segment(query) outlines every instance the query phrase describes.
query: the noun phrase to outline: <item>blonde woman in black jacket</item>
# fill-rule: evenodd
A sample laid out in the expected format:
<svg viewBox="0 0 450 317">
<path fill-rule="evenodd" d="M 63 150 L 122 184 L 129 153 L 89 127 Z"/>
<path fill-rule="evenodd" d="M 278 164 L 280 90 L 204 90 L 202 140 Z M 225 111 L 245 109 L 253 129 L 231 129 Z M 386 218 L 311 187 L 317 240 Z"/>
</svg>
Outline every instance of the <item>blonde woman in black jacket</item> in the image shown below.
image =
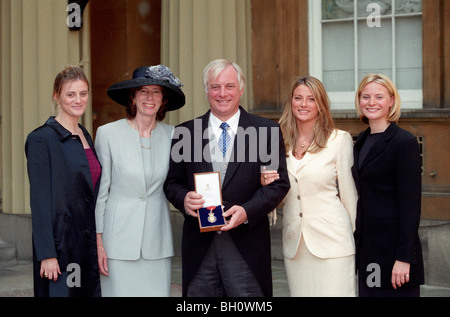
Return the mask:
<svg viewBox="0 0 450 317">
<path fill-rule="evenodd" d="M 354 146 L 354 164 L 352 171 L 359 196 L 357 212 L 355 237 L 356 243 L 356 266 L 359 276 L 359 297 L 369 296 L 420 296 L 420 285 L 424 283 L 424 273 L 421 244 L 418 233 L 421 209 L 421 162 L 417 140 L 411 133 L 401 128 L 397 124 L 400 114 L 400 98 L 396 88 L 389 78 L 381 74 L 370 74 L 361 81 L 355 99 L 357 113 L 362 121 L 369 124 L 369 128 L 360 134 Z"/>
</svg>

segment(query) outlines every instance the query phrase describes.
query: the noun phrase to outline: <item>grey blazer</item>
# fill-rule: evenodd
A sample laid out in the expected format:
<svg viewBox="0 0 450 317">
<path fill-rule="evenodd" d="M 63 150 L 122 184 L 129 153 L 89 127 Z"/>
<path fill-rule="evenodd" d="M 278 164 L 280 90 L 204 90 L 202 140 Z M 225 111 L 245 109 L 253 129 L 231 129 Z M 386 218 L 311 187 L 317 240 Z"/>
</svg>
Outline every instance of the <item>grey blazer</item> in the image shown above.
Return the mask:
<svg viewBox="0 0 450 317">
<path fill-rule="evenodd" d="M 123 260 L 135 260 L 140 258 L 141 250 L 143 258 L 153 260 L 173 256 L 173 244 L 168 202 L 163 191 L 163 185 L 168 171 L 171 139 L 173 127 L 159 121 L 151 136 L 151 149 L 146 151 L 151 151 L 151 170 L 149 179 L 145 180 L 139 133 L 128 125 L 126 118 L 98 127 L 96 137 L 95 146 L 103 171 L 95 212 L 97 233 L 102 233 L 102 239 L 108 258 Z"/>
</svg>

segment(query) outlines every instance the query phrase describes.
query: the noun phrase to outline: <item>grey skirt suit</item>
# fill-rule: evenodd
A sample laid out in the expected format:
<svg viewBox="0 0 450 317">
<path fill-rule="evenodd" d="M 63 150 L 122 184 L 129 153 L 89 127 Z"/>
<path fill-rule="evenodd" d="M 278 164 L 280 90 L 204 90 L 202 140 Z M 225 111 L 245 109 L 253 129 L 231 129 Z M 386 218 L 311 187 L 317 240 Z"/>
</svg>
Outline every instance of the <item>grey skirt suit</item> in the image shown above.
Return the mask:
<svg viewBox="0 0 450 317">
<path fill-rule="evenodd" d="M 131 127 L 124 118 L 100 127 L 97 131 L 95 146 L 104 171 L 102 176 L 96 208 L 96 223 L 97 233 L 102 233 L 102 241 L 108 257 L 109 277 L 101 276 L 103 296 L 170 296 L 170 259 L 174 255 L 169 206 L 163 190 L 163 185 L 168 171 L 171 139 L 173 127 L 159 121 L 144 149 L 138 132 Z"/>
</svg>

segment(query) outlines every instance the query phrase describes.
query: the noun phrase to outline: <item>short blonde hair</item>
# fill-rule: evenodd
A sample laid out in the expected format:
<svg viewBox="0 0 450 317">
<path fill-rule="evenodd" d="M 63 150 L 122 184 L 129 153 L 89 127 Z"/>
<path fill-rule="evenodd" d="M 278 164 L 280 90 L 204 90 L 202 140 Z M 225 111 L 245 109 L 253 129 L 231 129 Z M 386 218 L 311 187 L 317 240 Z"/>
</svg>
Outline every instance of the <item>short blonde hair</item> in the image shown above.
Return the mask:
<svg viewBox="0 0 450 317">
<path fill-rule="evenodd" d="M 360 108 L 360 101 L 361 93 L 365 86 L 370 83 L 377 83 L 381 85 L 386 88 L 390 96 L 394 98 L 394 103 L 391 108 L 387 117 L 387 121 L 398 123 L 401 113 L 401 100 L 398 92 L 396 87 L 389 77 L 385 75 L 381 74 L 369 74 L 363 78 L 359 85 L 355 98 L 355 106 L 357 114 L 361 121 L 368 124 L 368 119 L 363 114 Z"/>
</svg>

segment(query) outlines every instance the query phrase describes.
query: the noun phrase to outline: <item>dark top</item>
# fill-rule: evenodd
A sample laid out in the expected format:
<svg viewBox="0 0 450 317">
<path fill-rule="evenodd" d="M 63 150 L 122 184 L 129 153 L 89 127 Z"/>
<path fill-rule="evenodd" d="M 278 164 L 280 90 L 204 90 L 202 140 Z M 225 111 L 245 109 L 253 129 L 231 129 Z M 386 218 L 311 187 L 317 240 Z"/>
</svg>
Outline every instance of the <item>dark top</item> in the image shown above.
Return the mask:
<svg viewBox="0 0 450 317">
<path fill-rule="evenodd" d="M 50 117 L 46 123 L 29 134 L 25 144 L 25 149 L 30 187 L 30 200 L 32 216 L 34 273 L 34 286 L 35 296 L 100 296 L 100 290 L 97 255 L 95 219 L 95 207 L 99 184 L 93 185 L 89 163 L 80 138 L 72 134 L 56 121 L 54 117 Z M 62 274 L 56 283 L 39 276 L 40 266 L 40 260 L 56 257 Z M 84 127 L 80 125 L 85 137 L 95 156 L 96 156 L 91 137 Z M 67 281 L 72 280 L 74 286 Z"/>
<path fill-rule="evenodd" d="M 354 147 L 354 164 L 352 171 L 358 193 L 358 200 L 355 235 L 356 249 L 356 261 L 360 279 L 366 281 L 369 274 L 373 279 L 373 264 L 378 265 L 381 272 L 379 279 L 382 287 L 392 288 L 391 281 L 392 269 L 396 260 L 410 263 L 410 282 L 401 287 L 413 287 L 424 283 L 424 272 L 421 243 L 418 232 L 421 209 L 421 161 L 418 143 L 415 137 L 409 132 L 392 122 L 386 131 L 376 136 L 377 140 L 367 148 L 367 153 L 364 159 L 360 159 L 367 142 L 370 138 L 370 127 L 359 135 Z"/>
<path fill-rule="evenodd" d="M 95 187 L 96 187 L 97 182 L 100 177 L 101 173 L 101 166 L 97 158 L 92 149 L 93 148 L 89 148 L 85 150 L 88 161 L 91 175 L 94 188 Z"/>
<path fill-rule="evenodd" d="M 382 135 L 382 133 L 377 133 L 373 134 L 369 134 L 366 139 L 363 145 L 362 146 L 359 156 L 358 167 L 359 169 L 361 167 L 362 163 L 366 157 L 368 153 L 374 144 L 379 140 Z"/>
</svg>

